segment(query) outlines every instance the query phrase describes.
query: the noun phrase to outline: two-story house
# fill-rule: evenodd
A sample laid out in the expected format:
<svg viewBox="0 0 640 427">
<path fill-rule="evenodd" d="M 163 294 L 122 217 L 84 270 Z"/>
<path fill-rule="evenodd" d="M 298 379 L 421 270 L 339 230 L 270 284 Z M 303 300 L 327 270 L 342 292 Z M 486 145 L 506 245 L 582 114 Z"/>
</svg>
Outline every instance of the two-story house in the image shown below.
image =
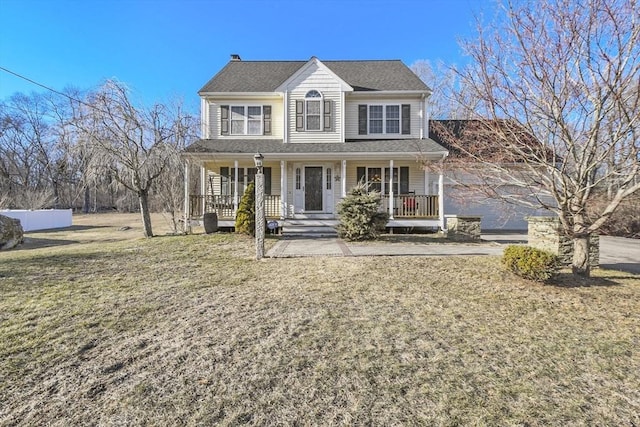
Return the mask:
<svg viewBox="0 0 640 427">
<path fill-rule="evenodd" d="M 232 55 L 231 61 L 200 89 L 202 137 L 185 150 L 187 176 L 190 169 L 200 168 L 199 189 L 185 189 L 187 201 L 184 208 L 190 219 L 197 219 L 210 210 L 217 212 L 220 226 L 232 226 L 243 190 L 255 175 L 254 154 L 261 153 L 264 157 L 266 204 L 267 216 L 283 225 L 287 220 L 314 219 L 337 220 L 337 204 L 358 181 L 367 182 L 370 189 L 382 192 L 383 207 L 390 215 L 389 227 L 444 227 L 442 163 L 449 152 L 429 137 L 429 120 L 426 107 L 430 89 L 400 60 L 372 60 L 322 61 L 314 57 L 307 61 L 244 61 L 237 55 Z"/>
</svg>

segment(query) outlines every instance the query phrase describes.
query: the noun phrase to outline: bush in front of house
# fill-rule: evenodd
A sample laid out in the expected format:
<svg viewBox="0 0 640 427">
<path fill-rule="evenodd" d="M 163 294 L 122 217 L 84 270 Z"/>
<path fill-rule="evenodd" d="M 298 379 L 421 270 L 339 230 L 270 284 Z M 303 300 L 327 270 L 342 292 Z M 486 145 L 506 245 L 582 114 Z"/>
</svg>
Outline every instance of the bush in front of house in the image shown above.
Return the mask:
<svg viewBox="0 0 640 427">
<path fill-rule="evenodd" d="M 255 235 L 255 186 L 252 181 L 246 188 L 241 199 L 236 216 L 235 225 L 235 232 L 244 234 Z"/>
<path fill-rule="evenodd" d="M 550 252 L 528 246 L 514 245 L 510 245 L 505 250 L 502 259 L 502 264 L 509 270 L 519 276 L 531 280 L 541 282 L 547 281 L 556 275 L 560 269 L 560 264 L 558 256 Z"/>
<path fill-rule="evenodd" d="M 363 183 L 359 183 L 351 189 L 343 200 L 338 205 L 339 222 L 337 229 L 339 237 L 354 241 L 376 239 L 384 231 L 389 218 L 387 212 L 381 212 L 381 194 L 378 192 L 371 192 L 367 191 L 367 185 Z"/>
</svg>

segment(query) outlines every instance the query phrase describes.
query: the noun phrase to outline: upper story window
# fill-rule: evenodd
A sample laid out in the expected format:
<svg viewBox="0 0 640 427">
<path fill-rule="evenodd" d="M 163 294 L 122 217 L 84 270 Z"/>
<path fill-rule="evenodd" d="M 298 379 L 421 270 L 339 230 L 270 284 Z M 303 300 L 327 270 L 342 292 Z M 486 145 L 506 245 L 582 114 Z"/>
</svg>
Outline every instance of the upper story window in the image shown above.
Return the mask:
<svg viewBox="0 0 640 427">
<path fill-rule="evenodd" d="M 305 100 L 305 116 L 306 130 L 314 130 L 318 131 L 321 130 L 322 104 L 322 96 L 317 90 L 312 90 L 306 93 Z"/>
<path fill-rule="evenodd" d="M 237 105 L 220 105 L 220 131 L 221 135 L 271 135 L 271 106 Z"/>
<path fill-rule="evenodd" d="M 295 106 L 296 120 L 295 126 L 297 132 L 308 131 L 329 131 L 333 130 L 332 101 L 324 99 L 324 96 L 318 90 L 311 90 L 306 93 L 304 100 L 296 100 Z"/>
<path fill-rule="evenodd" d="M 360 135 L 373 134 L 388 134 L 395 135 L 411 133 L 410 104 L 404 104 L 372 105 L 362 104 L 358 106 L 358 132 Z"/>
</svg>

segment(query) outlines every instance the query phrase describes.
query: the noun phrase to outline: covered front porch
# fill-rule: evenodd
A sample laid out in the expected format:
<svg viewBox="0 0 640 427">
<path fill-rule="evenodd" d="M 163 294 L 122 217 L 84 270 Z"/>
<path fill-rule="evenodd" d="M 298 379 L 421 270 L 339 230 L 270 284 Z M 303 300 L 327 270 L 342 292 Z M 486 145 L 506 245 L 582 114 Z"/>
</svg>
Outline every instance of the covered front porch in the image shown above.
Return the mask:
<svg viewBox="0 0 640 427">
<path fill-rule="evenodd" d="M 428 169 L 422 162 L 399 160 L 342 159 L 338 160 L 326 159 L 322 161 L 311 159 L 269 160 L 265 154 L 265 168 L 269 182 L 265 196 L 265 210 L 268 221 L 277 221 L 280 228 L 287 220 L 319 220 L 338 221 L 337 204 L 358 181 L 365 181 L 370 189 L 381 192 L 381 209 L 388 212 L 390 218 L 387 226 L 391 228 L 444 228 L 443 201 L 443 177 L 441 172 L 433 173 L 431 169 L 441 171 L 441 167 Z M 190 224 L 200 222 L 205 213 L 216 212 L 220 227 L 233 227 L 244 189 L 254 176 L 251 157 L 212 162 L 205 159 L 190 160 L 186 162 L 185 176 L 190 176 L 192 170 L 199 171 L 199 178 L 193 189 L 185 182 L 185 218 Z"/>
</svg>

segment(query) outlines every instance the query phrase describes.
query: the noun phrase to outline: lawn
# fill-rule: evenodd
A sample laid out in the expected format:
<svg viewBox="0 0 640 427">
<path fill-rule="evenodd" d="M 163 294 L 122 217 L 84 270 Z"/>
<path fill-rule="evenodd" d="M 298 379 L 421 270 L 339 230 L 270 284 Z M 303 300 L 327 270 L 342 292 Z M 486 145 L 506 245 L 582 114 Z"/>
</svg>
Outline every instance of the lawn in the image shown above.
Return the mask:
<svg viewBox="0 0 640 427">
<path fill-rule="evenodd" d="M 640 425 L 640 276 L 599 269 L 590 281 L 577 283 L 566 277 L 555 285 L 539 285 L 502 271 L 498 257 L 331 257 L 253 260 L 254 248 L 251 238 L 229 234 L 170 236 L 143 239 L 135 216 L 79 216 L 72 230 L 28 234 L 29 241 L 22 249 L 0 253 L 0 425 L 439 425 Z"/>
</svg>

